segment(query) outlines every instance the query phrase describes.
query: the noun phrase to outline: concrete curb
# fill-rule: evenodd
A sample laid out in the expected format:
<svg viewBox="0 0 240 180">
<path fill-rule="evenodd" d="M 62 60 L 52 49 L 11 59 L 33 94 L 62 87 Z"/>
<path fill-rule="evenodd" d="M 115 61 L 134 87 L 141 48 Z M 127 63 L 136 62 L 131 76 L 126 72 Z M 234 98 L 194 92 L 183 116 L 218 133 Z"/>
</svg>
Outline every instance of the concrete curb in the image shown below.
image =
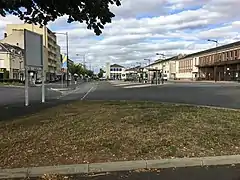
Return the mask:
<svg viewBox="0 0 240 180">
<path fill-rule="evenodd" d="M 76 85 L 78 86 L 70 87 L 65 87 L 61 88 L 63 87 L 58 88 L 54 88 L 50 87 L 49 89 L 54 90 L 52 91 L 57 91 L 61 92 L 64 91 L 62 92 L 74 90 L 78 88 L 80 86 L 85 83 L 84 81 L 82 82 L 80 82 Z"/>
<path fill-rule="evenodd" d="M 0 85 L 0 87 L 9 88 L 25 88 L 24 84 L 23 86 L 7 85 Z"/>
<path fill-rule="evenodd" d="M 13 178 L 39 177 L 45 174 L 57 174 L 68 175 L 75 174 L 98 173 L 102 172 L 121 171 L 127 171 L 141 169 L 157 169 L 183 167 L 201 166 L 222 165 L 229 165 L 240 164 L 240 155 L 230 155 L 228 156 L 217 156 L 211 157 L 189 158 L 178 158 L 172 159 L 150 160 L 126 161 L 99 163 L 86 164 L 66 165 L 53 166 L 37 167 L 24 168 L 6 169 L 0 169 L 0 179 Z"/>
<path fill-rule="evenodd" d="M 68 91 L 76 89 L 74 88 L 50 88 L 51 90 L 56 91 Z"/>
<path fill-rule="evenodd" d="M 192 80 L 187 81 L 175 80 L 168 80 L 169 82 L 178 83 L 193 83 L 191 84 L 196 83 L 200 83 L 213 84 L 226 85 L 230 84 L 231 85 L 235 85 L 239 86 L 240 84 L 239 82 L 233 81 L 215 81 L 217 82 L 213 81 L 190 81 Z"/>
</svg>

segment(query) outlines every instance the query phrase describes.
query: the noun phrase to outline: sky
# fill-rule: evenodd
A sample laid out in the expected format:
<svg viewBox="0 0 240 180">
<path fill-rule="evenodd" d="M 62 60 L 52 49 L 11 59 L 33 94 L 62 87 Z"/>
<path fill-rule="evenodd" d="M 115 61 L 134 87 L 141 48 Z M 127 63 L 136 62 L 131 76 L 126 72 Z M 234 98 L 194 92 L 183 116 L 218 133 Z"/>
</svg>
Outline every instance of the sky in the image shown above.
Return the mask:
<svg viewBox="0 0 240 180">
<path fill-rule="evenodd" d="M 167 58 L 181 53 L 188 54 L 216 46 L 213 42 L 206 41 L 210 39 L 218 40 L 220 45 L 226 44 L 240 40 L 240 13 L 239 9 L 240 5 L 240 0 L 146 0 L 122 0 L 122 5 L 119 7 L 115 6 L 111 6 L 111 10 L 117 16 L 112 19 L 112 23 L 105 26 L 102 35 L 96 36 L 93 31 L 86 29 L 86 25 L 76 22 L 70 24 L 66 22 L 67 16 L 60 17 L 54 22 L 47 26 L 53 31 L 69 33 L 69 50 L 70 58 L 77 63 L 82 63 L 84 55 L 88 66 L 95 70 L 105 66 L 106 62 L 115 63 L 128 67 L 138 66 L 140 62 L 143 65 L 148 63 L 145 59 L 155 60 L 162 57 L 155 53 L 165 54 Z M 7 18 L 0 17 L 0 38 L 2 38 L 6 24 L 15 23 L 22 23 L 18 18 L 8 14 Z M 66 43 L 64 35 L 57 35 L 58 42 L 61 47 L 62 53 L 66 52 Z"/>
</svg>

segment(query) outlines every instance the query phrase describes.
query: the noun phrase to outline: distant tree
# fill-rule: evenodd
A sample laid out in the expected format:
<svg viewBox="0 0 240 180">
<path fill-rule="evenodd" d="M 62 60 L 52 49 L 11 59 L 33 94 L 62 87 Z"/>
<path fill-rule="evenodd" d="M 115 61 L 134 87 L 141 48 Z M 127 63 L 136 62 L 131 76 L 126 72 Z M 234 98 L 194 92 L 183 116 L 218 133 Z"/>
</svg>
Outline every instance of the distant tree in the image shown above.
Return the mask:
<svg viewBox="0 0 240 180">
<path fill-rule="evenodd" d="M 76 21 L 81 23 L 85 22 L 87 25 L 87 29 L 93 29 L 96 35 L 100 35 L 102 33 L 101 29 L 104 29 L 104 25 L 107 23 L 111 23 L 111 19 L 116 16 L 110 11 L 109 6 L 111 4 L 115 4 L 119 7 L 121 5 L 120 0 L 64 0 L 66 1 L 60 0 L 0 0 L 0 15 L 4 16 L 8 13 L 17 16 L 22 20 L 28 23 L 32 23 L 36 24 L 45 25 L 50 21 L 55 21 L 59 17 L 64 15 L 68 15 L 68 21 L 66 21 L 70 23 Z"/>
<path fill-rule="evenodd" d="M 100 68 L 100 72 L 98 73 L 98 77 L 101 78 L 104 76 L 102 75 L 106 72 L 104 70 Z"/>
<path fill-rule="evenodd" d="M 69 71 L 72 75 L 77 74 L 80 76 L 80 75 L 84 75 L 85 73 L 85 72 L 81 64 L 69 64 L 68 69 Z"/>
<path fill-rule="evenodd" d="M 90 77 L 93 77 L 94 73 L 94 72 L 90 70 L 86 70 L 86 75 Z"/>
<path fill-rule="evenodd" d="M 68 71 L 69 69 L 69 71 L 72 75 L 76 74 L 80 76 L 83 75 L 81 76 L 86 76 L 86 75 L 90 77 L 92 77 L 94 74 L 94 72 L 90 70 L 86 69 L 81 65 L 83 64 L 69 64 Z"/>
</svg>

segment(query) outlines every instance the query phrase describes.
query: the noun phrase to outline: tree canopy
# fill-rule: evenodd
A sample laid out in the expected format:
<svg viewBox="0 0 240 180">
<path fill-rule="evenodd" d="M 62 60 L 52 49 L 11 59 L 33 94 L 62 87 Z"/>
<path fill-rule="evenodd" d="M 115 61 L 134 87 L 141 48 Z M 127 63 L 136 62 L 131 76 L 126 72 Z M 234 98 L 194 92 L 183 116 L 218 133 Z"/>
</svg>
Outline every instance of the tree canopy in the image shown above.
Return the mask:
<svg viewBox="0 0 240 180">
<path fill-rule="evenodd" d="M 92 77 L 94 74 L 94 72 L 90 70 L 86 69 L 80 64 L 70 64 L 68 68 L 69 68 L 69 71 L 72 75 L 77 74 L 80 76 L 82 75 L 83 76 L 88 75 L 86 76 Z"/>
<path fill-rule="evenodd" d="M 119 6 L 121 5 L 120 0 L 64 0 L 66 1 L 60 0 L 0 0 L 0 15 L 4 16 L 8 13 L 17 16 L 22 20 L 23 20 L 27 23 L 31 23 L 43 25 L 46 25 L 48 22 L 56 20 L 59 16 L 67 15 L 69 23 L 76 21 L 81 23 L 85 22 L 88 29 L 93 29 L 96 35 L 100 35 L 102 33 L 101 29 L 104 29 L 104 25 L 107 23 L 111 23 L 111 19 L 116 16 L 109 10 L 109 5 L 112 4 Z"/>
</svg>

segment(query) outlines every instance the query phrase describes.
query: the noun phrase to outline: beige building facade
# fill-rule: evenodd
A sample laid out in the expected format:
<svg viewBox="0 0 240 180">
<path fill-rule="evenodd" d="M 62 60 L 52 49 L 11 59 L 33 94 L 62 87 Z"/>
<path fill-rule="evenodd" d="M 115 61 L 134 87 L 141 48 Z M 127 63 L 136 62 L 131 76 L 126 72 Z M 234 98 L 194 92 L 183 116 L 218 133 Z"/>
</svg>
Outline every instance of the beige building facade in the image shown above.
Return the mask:
<svg viewBox="0 0 240 180">
<path fill-rule="evenodd" d="M 43 54 L 44 60 L 44 70 L 46 73 L 46 80 L 54 80 L 59 72 L 61 71 L 61 67 L 59 64 L 61 60 L 60 55 L 60 48 L 57 44 L 57 42 L 56 35 L 44 25 L 42 28 L 38 25 L 30 24 L 8 24 L 6 28 L 6 32 L 4 36 L 5 38 L 0 42 L 5 42 L 10 44 L 20 46 L 18 47 L 24 48 L 24 29 L 37 33 L 43 36 L 44 56 Z"/>
<path fill-rule="evenodd" d="M 220 46 L 202 51 L 187 55 L 176 62 L 176 78 L 179 79 L 200 80 L 223 81 L 240 81 L 240 41 Z"/>
</svg>

